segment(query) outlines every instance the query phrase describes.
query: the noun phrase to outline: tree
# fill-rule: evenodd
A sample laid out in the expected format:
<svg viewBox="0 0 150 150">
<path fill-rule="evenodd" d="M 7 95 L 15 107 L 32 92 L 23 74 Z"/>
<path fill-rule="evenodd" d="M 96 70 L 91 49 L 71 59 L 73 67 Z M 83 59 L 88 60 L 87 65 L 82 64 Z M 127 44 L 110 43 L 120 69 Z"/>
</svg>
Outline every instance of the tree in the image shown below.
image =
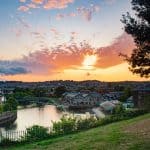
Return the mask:
<svg viewBox="0 0 150 150">
<path fill-rule="evenodd" d="M 125 55 L 123 55 L 129 63 L 130 65 L 130 69 L 133 73 L 138 74 L 142 77 L 150 77 L 150 0 L 132 0 L 131 5 L 132 3 L 132 8 L 135 12 L 135 17 L 133 18 L 128 12 L 127 15 L 123 15 L 123 19 L 121 20 L 125 25 L 125 31 L 132 36 L 136 45 L 136 47 L 133 51 L 130 57 Z"/>
<path fill-rule="evenodd" d="M 44 88 L 35 88 L 33 91 L 33 95 L 36 97 L 46 97 L 47 95 L 46 96 L 47 90 Z"/>
<path fill-rule="evenodd" d="M 114 108 L 113 113 L 114 114 L 121 114 L 125 112 L 125 110 L 122 104 L 121 104 L 119 105 L 118 105 Z"/>
<path fill-rule="evenodd" d="M 131 95 L 131 91 L 130 87 L 126 87 L 124 90 L 124 92 L 122 96 L 121 96 L 119 100 L 122 102 L 125 102 L 132 94 Z"/>
<path fill-rule="evenodd" d="M 8 98 L 6 102 L 5 102 L 3 107 L 3 111 L 12 111 L 17 110 L 17 103 L 16 99 L 12 96 L 11 96 L 9 97 Z"/>
<path fill-rule="evenodd" d="M 60 86 L 56 88 L 54 94 L 56 97 L 61 97 L 63 93 L 65 93 L 67 91 L 65 86 Z"/>
</svg>

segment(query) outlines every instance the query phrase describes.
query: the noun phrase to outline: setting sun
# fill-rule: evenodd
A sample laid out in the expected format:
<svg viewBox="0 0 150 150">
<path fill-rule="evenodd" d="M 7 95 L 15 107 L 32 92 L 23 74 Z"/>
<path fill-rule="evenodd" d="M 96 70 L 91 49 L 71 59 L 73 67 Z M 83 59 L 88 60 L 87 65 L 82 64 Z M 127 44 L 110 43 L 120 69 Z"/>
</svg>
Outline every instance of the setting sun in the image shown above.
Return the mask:
<svg viewBox="0 0 150 150">
<path fill-rule="evenodd" d="M 95 55 L 86 55 L 82 64 L 84 67 L 84 68 L 88 69 L 92 69 L 96 62 L 97 58 L 97 56 Z"/>
</svg>

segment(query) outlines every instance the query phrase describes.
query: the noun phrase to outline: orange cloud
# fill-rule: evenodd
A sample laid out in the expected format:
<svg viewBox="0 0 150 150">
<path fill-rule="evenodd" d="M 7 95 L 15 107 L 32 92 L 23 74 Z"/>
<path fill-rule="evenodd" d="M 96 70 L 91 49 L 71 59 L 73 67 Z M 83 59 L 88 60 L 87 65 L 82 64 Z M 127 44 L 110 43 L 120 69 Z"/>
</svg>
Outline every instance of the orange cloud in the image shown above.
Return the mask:
<svg viewBox="0 0 150 150">
<path fill-rule="evenodd" d="M 118 54 L 123 53 L 129 55 L 130 55 L 132 51 L 135 47 L 134 42 L 132 38 L 132 37 L 125 33 L 124 33 L 114 41 L 110 46 L 104 47 L 98 49 L 99 52 L 97 53 L 98 57 L 99 58 L 97 62 L 96 67 L 105 68 L 112 66 L 118 65 L 119 64 L 123 62 L 123 58 L 118 56 L 120 55 Z"/>
<path fill-rule="evenodd" d="M 46 4 L 44 6 L 45 9 L 54 9 L 58 8 L 59 9 L 66 8 L 67 7 L 69 3 L 73 3 L 74 0 L 48 0 Z"/>
<path fill-rule="evenodd" d="M 55 72 L 62 72 L 67 69 L 81 70 L 82 69 L 87 70 L 85 69 L 89 70 L 90 67 L 83 67 L 83 63 L 87 55 L 90 56 L 96 56 L 96 60 L 95 61 L 92 65 L 94 69 L 104 68 L 108 68 L 123 63 L 123 58 L 119 57 L 119 53 L 121 53 L 130 54 L 132 50 L 134 47 L 134 43 L 132 38 L 128 35 L 124 33 L 124 34 L 117 38 L 110 46 L 98 48 L 94 48 L 87 43 L 85 42 L 79 44 L 73 43 L 69 44 L 59 45 L 55 47 L 50 49 L 46 49 L 30 53 L 29 55 L 25 56 L 23 56 L 20 60 L 16 60 L 12 61 L 11 62 L 10 64 L 14 65 L 14 63 L 19 65 L 18 66 L 18 67 L 22 67 L 31 72 L 34 74 L 47 74 Z M 5 68 L 5 62 L 1 60 L 0 64 L 2 68 Z M 52 29 L 53 32 L 55 32 L 55 29 Z M 9 68 L 10 68 L 14 67 L 10 65 Z M 36 34 L 38 33 L 34 33 L 32 34 Z"/>
<path fill-rule="evenodd" d="M 95 55 L 97 56 L 97 60 L 95 64 L 96 69 L 97 68 L 108 68 L 122 63 L 123 62 L 123 58 L 119 57 L 119 53 L 121 53 L 130 54 L 132 50 L 134 47 L 134 43 L 132 38 L 128 35 L 124 33 L 124 34 L 119 37 L 109 46 L 101 48 L 96 49 L 86 43 L 80 43 L 80 45 L 73 43 L 69 45 L 58 45 L 58 46 L 51 49 L 48 49 L 39 51 L 32 53 L 28 56 L 26 56 L 26 60 L 30 62 L 34 60 L 35 64 L 37 62 L 43 65 L 47 68 L 49 68 L 48 72 L 49 71 L 63 71 L 64 69 L 75 68 L 73 69 L 78 69 L 78 67 L 82 66 L 84 59 L 86 55 Z M 56 32 L 56 29 L 52 29 L 53 32 Z"/>
<path fill-rule="evenodd" d="M 69 5 L 67 4 L 73 3 L 74 0 L 30 0 L 29 3 L 25 0 L 18 0 L 23 3 L 24 2 L 25 4 L 24 6 L 21 6 L 17 9 L 20 11 L 26 12 L 27 11 L 32 8 L 39 8 L 41 7 L 45 9 L 62 9 L 67 7 Z M 25 1 L 26 2 L 27 2 L 26 4 Z"/>
<path fill-rule="evenodd" d="M 41 4 L 45 1 L 43 0 L 32 0 L 32 2 L 37 4 Z"/>
</svg>

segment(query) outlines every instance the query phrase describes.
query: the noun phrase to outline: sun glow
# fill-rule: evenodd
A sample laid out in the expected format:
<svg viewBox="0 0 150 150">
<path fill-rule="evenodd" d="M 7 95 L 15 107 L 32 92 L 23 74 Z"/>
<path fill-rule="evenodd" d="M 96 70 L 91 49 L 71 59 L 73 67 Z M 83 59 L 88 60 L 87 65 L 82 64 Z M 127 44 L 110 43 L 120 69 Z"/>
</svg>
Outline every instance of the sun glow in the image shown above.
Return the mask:
<svg viewBox="0 0 150 150">
<path fill-rule="evenodd" d="M 82 64 L 85 69 L 93 69 L 95 64 L 97 60 L 97 56 L 95 55 L 86 55 Z"/>
</svg>

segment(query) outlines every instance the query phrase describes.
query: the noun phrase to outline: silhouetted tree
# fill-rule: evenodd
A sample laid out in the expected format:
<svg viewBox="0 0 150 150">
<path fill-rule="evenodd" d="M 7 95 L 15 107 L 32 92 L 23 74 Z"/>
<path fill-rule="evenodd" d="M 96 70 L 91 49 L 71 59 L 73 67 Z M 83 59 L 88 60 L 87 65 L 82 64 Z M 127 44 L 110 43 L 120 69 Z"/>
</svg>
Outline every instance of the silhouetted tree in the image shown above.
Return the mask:
<svg viewBox="0 0 150 150">
<path fill-rule="evenodd" d="M 150 77 L 150 0 L 132 0 L 131 5 L 132 3 L 132 8 L 135 12 L 135 16 L 134 18 L 128 13 L 125 15 L 123 15 L 123 19 L 121 20 L 125 25 L 125 31 L 133 37 L 136 45 L 136 47 L 133 51 L 130 57 L 124 55 L 126 59 L 129 63 L 130 65 L 130 69 L 133 73 L 138 74 L 142 77 Z"/>
</svg>

